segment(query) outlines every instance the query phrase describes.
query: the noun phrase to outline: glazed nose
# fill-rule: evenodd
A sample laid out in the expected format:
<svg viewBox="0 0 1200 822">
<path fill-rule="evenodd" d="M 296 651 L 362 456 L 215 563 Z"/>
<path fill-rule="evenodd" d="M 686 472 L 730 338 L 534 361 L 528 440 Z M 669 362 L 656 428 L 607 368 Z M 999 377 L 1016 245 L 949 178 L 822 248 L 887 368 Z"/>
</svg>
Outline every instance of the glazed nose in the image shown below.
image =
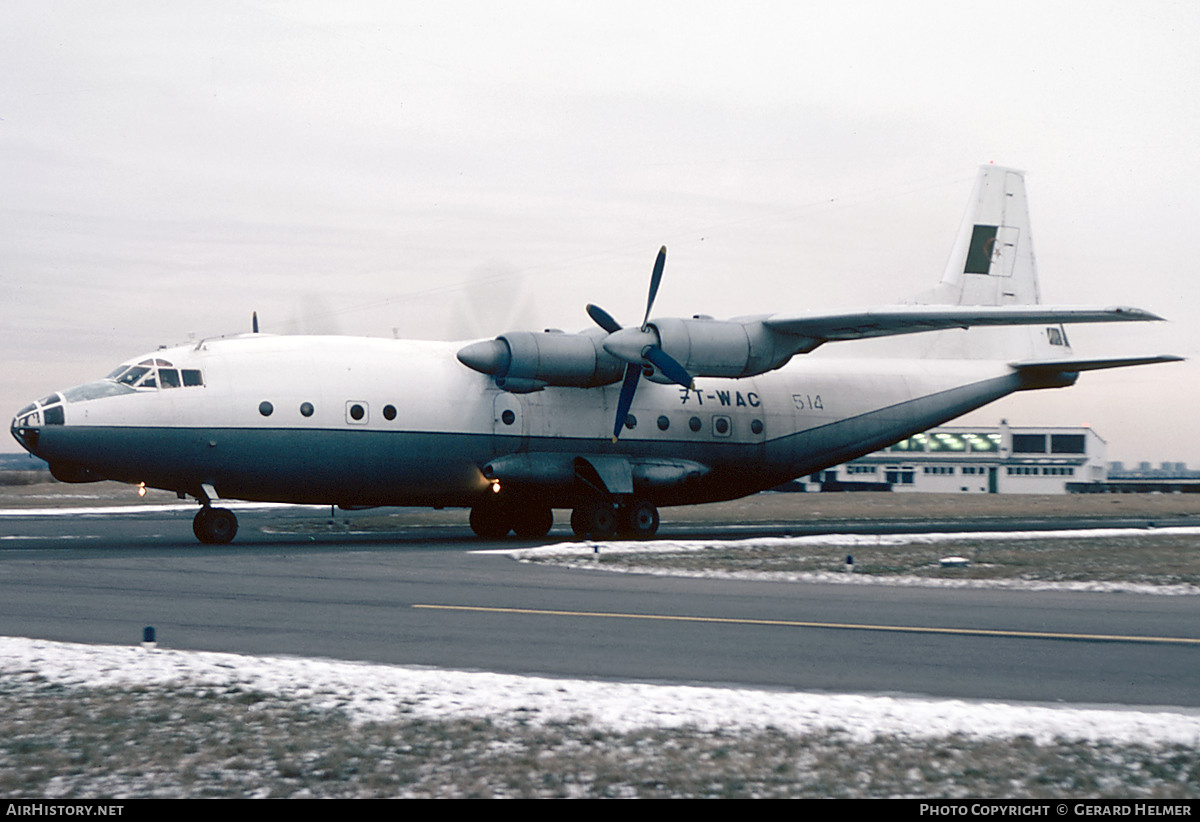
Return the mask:
<svg viewBox="0 0 1200 822">
<path fill-rule="evenodd" d="M 40 428 L 41 416 L 36 405 L 32 404 L 21 409 L 13 419 L 10 426 L 10 434 L 28 451 L 33 453 L 36 447 Z"/>
<path fill-rule="evenodd" d="M 10 431 L 14 438 L 28 451 L 35 454 L 41 429 L 47 425 L 64 425 L 63 397 L 58 394 L 53 394 L 48 397 L 26 406 L 19 411 L 11 422 Z"/>
</svg>

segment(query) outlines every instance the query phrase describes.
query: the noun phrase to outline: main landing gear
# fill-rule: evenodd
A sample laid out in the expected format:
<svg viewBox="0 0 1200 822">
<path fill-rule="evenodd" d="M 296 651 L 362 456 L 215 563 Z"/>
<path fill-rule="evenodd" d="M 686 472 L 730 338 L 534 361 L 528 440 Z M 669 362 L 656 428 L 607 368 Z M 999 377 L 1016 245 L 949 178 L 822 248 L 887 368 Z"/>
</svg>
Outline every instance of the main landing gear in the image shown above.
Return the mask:
<svg viewBox="0 0 1200 822">
<path fill-rule="evenodd" d="M 237 518 L 230 510 L 203 505 L 195 517 L 193 523 L 193 531 L 198 540 L 205 544 L 229 544 L 237 534 L 238 526 Z"/>
<path fill-rule="evenodd" d="M 577 537 L 588 539 L 606 539 L 617 537 L 632 539 L 648 539 L 656 533 L 660 520 L 656 507 L 649 502 L 636 500 L 624 503 L 611 500 L 594 500 L 583 503 L 574 509 L 571 516 L 571 527 Z"/>
<path fill-rule="evenodd" d="M 553 513 L 549 507 L 534 504 L 509 506 L 496 501 L 482 504 L 472 508 L 470 515 L 470 525 L 475 534 L 484 539 L 502 539 L 512 532 L 522 539 L 540 539 L 548 534 L 553 524 Z"/>
<path fill-rule="evenodd" d="M 598 499 L 582 503 L 572 511 L 570 522 L 573 532 L 578 538 L 595 539 L 607 539 L 618 537 L 629 539 L 648 539 L 656 533 L 660 520 L 655 505 L 640 499 L 626 502 Z M 478 505 L 470 511 L 470 526 L 479 538 L 494 540 L 502 539 L 512 532 L 522 539 L 541 539 L 548 534 L 553 524 L 553 514 L 549 507 L 536 504 L 503 504 L 497 500 Z"/>
</svg>

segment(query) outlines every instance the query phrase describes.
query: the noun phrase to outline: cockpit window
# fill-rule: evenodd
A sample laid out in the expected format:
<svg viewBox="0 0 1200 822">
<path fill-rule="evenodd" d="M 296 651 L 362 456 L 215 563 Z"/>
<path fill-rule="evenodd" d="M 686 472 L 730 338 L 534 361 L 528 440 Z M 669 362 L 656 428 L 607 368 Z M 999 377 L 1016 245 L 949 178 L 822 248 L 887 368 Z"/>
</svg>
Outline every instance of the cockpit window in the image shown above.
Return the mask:
<svg viewBox="0 0 1200 822">
<path fill-rule="evenodd" d="M 178 369 L 169 361 L 159 358 L 151 358 L 134 365 L 122 365 L 111 372 L 106 378 L 119 384 L 135 388 L 147 389 L 156 388 L 170 388 L 204 386 L 203 372 L 198 369 Z"/>
<path fill-rule="evenodd" d="M 151 370 L 141 365 L 128 368 L 116 378 L 117 383 L 133 386 L 146 374 Z"/>
</svg>

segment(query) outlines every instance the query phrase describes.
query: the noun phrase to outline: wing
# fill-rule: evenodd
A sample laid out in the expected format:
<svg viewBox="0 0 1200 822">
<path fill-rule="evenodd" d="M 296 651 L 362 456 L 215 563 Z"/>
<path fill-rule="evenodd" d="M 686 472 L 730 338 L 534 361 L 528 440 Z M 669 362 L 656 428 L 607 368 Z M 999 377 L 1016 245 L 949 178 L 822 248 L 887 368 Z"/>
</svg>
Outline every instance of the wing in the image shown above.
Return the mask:
<svg viewBox="0 0 1200 822">
<path fill-rule="evenodd" d="M 1135 321 L 1158 321 L 1164 318 L 1145 310 L 1129 307 L 1119 307 L 973 306 L 943 306 L 914 305 L 910 306 L 892 306 L 843 312 L 818 312 L 799 315 L 774 315 L 761 321 L 771 331 L 811 340 L 815 347 L 823 342 L 851 340 L 957 328 L 969 328 L 979 326 L 998 326 Z"/>
</svg>

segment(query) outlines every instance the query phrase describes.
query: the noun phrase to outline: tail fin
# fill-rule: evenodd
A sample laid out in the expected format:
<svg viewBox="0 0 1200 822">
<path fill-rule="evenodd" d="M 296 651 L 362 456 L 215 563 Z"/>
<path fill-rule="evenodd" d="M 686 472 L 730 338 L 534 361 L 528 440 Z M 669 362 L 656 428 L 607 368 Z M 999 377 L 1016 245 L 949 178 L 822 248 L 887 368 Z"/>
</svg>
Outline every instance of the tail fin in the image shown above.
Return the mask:
<svg viewBox="0 0 1200 822">
<path fill-rule="evenodd" d="M 988 164 L 981 167 L 948 262 L 938 287 L 914 298 L 913 302 L 927 304 L 998 306 L 1009 305 L 1035 305 L 1041 302 L 1023 172 Z M 946 358 L 1046 359 L 1072 356 L 1065 330 L 1061 325 L 1014 328 L 984 328 L 933 334 L 924 353 L 927 357 Z"/>
</svg>

